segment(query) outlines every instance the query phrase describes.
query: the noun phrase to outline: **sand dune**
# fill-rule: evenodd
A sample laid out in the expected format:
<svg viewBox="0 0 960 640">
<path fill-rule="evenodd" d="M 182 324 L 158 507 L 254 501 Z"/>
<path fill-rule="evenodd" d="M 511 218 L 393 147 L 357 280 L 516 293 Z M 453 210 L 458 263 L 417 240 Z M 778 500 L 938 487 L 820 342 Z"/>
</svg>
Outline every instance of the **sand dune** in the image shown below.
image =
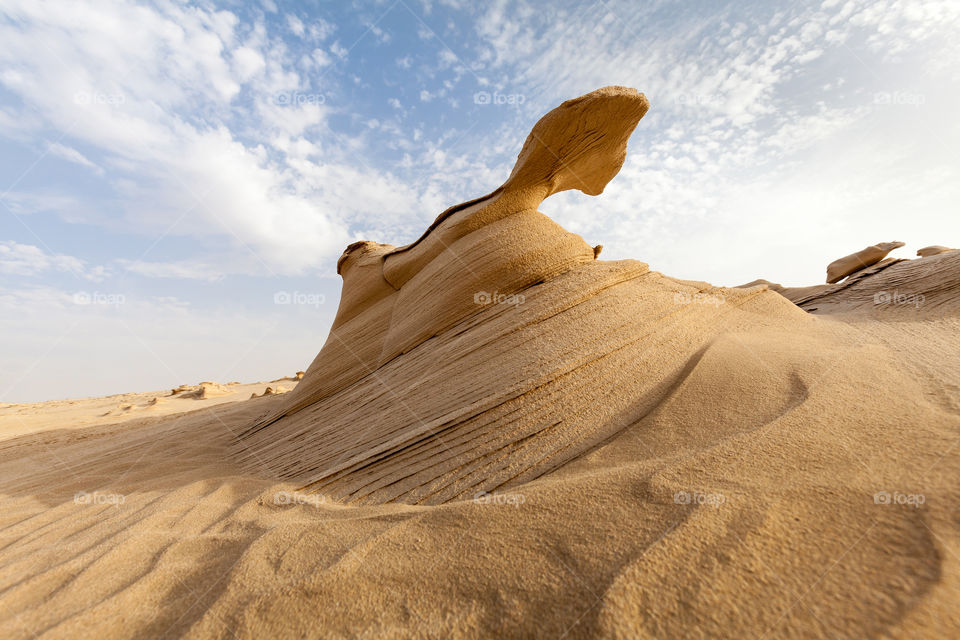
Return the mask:
<svg viewBox="0 0 960 640">
<path fill-rule="evenodd" d="M 339 261 L 344 293 L 328 340 L 291 392 L 246 400 L 268 385 L 230 385 L 1 408 L 0 633 L 4 638 L 529 637 L 586 638 L 756 637 L 761 638 L 960 637 L 960 305 L 960 252 L 908 260 L 875 261 L 839 284 L 792 289 L 761 281 L 730 289 L 670 278 L 637 261 L 599 261 L 597 250 L 535 210 L 545 196 L 567 188 L 598 195 L 622 165 L 627 138 L 649 106 L 642 94 L 613 86 L 566 103 L 537 123 L 506 183 L 488 196 L 446 210 L 419 241 L 402 249 L 374 242 L 353 243 Z M 918 306 L 892 293 L 886 305 L 875 295 L 891 291 L 925 296 Z M 142 414 L 102 417 L 103 411 L 129 405 Z"/>
</svg>

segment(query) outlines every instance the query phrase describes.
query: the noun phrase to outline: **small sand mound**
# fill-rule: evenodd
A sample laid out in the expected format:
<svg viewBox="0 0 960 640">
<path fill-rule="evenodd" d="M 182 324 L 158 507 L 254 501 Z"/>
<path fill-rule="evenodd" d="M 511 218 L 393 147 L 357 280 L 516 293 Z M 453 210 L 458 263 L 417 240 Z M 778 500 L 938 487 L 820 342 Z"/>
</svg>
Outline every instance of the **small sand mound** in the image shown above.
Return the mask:
<svg viewBox="0 0 960 640">
<path fill-rule="evenodd" d="M 229 394 L 231 391 L 224 386 L 214 382 L 205 381 L 196 386 L 190 387 L 183 385 L 174 390 L 176 393 L 170 395 L 176 395 L 181 399 L 193 399 L 200 400 Z"/>
</svg>

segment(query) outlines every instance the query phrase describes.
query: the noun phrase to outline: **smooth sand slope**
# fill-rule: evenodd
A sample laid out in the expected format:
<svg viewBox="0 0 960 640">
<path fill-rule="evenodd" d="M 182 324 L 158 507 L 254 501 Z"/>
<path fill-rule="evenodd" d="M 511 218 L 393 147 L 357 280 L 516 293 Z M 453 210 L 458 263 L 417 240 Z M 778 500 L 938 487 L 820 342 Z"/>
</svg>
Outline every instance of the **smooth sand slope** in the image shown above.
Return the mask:
<svg viewBox="0 0 960 640">
<path fill-rule="evenodd" d="M 0 407 L 0 636 L 7 638 L 277 637 L 776 638 L 960 637 L 960 260 L 951 251 L 910 261 L 878 262 L 838 284 L 809 288 L 810 306 L 781 287 L 762 283 L 731 289 L 669 278 L 636 261 L 598 261 L 594 249 L 535 210 L 545 196 L 569 188 L 597 195 L 622 166 L 627 140 L 649 106 L 645 97 L 630 89 L 609 87 L 561 105 L 535 126 L 507 183 L 486 197 L 446 210 L 419 241 L 402 249 L 367 241 L 349 246 L 337 267 L 345 282 L 338 316 L 323 348 L 291 393 L 250 399 L 198 396 L 173 415 L 95 416 L 116 398 Z M 871 298 L 890 284 L 925 299 L 916 305 Z"/>
</svg>

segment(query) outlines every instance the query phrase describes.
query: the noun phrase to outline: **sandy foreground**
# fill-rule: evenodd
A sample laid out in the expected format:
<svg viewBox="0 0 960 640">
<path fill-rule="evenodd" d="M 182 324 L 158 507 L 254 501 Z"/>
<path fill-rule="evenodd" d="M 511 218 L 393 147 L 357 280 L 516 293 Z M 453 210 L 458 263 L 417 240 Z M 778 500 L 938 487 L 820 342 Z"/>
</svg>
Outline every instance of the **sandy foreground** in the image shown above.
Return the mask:
<svg viewBox="0 0 960 640">
<path fill-rule="evenodd" d="M 326 342 L 303 377 L 250 385 L 214 383 L 103 398 L 0 406 L 0 638 L 474 638 L 478 637 L 627 638 L 960 638 L 960 252 L 869 265 L 839 284 L 790 289 L 763 282 L 733 289 L 673 279 L 633 260 L 611 261 L 536 210 L 543 197 L 573 187 L 597 195 L 622 165 L 626 140 L 649 105 L 635 90 L 609 87 L 561 105 L 536 125 L 508 182 L 486 197 L 446 210 L 418 242 L 402 248 L 365 241 L 348 247 L 337 268 L 345 282 L 339 312 Z M 286 392 L 262 396 L 267 385 Z"/>
<path fill-rule="evenodd" d="M 956 637 L 960 630 L 960 436 L 958 319 L 920 322 L 811 318 L 797 327 L 725 336 L 713 345 L 647 416 L 606 444 L 545 477 L 501 491 L 498 498 L 465 499 L 432 506 L 393 504 L 346 506 L 231 462 L 236 429 L 284 398 L 184 400 L 180 413 L 97 422 L 103 407 L 135 403 L 154 394 L 4 407 L 0 412 L 1 511 L 0 632 L 6 638 L 263 637 L 682 637 L 738 635 L 742 637 Z"/>
</svg>

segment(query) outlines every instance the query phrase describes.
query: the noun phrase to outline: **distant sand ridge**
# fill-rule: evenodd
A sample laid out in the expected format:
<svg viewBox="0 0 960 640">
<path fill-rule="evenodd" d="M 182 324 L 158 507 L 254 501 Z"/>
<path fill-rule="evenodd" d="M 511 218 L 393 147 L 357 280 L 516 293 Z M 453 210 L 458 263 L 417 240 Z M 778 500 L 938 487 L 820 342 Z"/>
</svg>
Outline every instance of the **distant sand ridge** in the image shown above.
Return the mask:
<svg viewBox="0 0 960 640">
<path fill-rule="evenodd" d="M 742 285 L 738 288 L 748 288 L 762 284 L 779 293 L 806 311 L 819 314 L 862 313 L 906 316 L 915 319 L 953 315 L 960 312 L 960 251 L 940 246 L 925 247 L 916 252 L 922 258 L 911 260 L 885 257 L 891 250 L 904 246 L 902 242 L 876 244 L 828 265 L 828 279 L 832 284 L 803 287 L 787 287 L 761 279 Z"/>
</svg>

